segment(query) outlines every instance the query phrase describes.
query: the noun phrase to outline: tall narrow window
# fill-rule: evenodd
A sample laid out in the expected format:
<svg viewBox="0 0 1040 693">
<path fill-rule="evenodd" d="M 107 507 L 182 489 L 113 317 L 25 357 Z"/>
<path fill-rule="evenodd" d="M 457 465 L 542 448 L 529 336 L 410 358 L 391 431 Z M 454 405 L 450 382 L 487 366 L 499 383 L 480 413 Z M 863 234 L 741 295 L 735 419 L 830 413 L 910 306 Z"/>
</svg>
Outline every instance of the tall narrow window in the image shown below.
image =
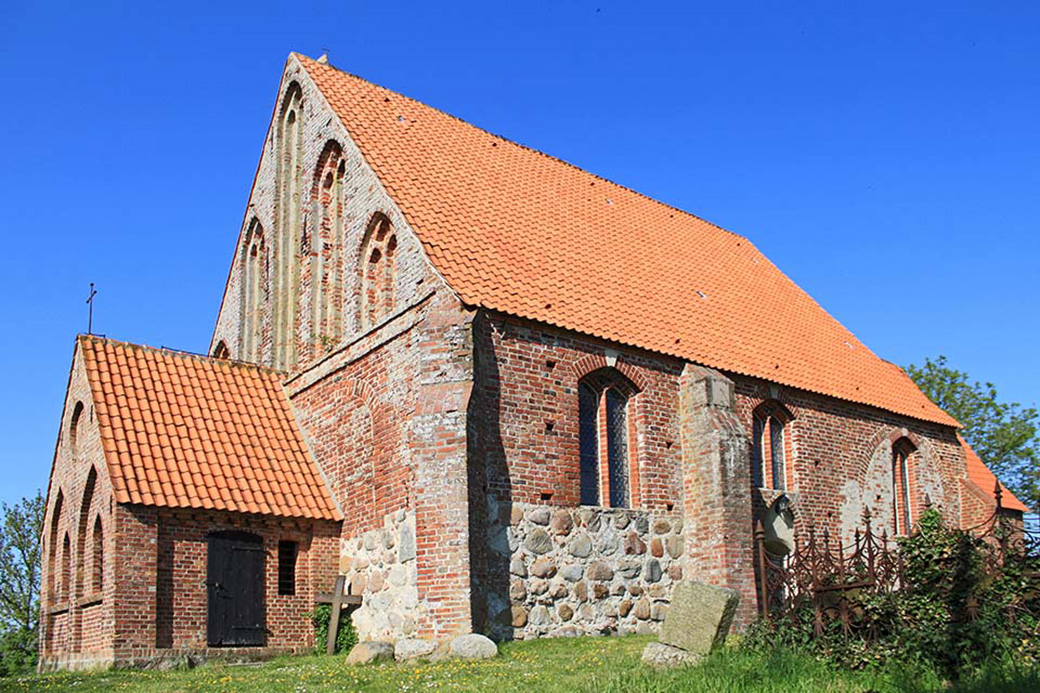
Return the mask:
<svg viewBox="0 0 1040 693">
<path fill-rule="evenodd" d="M 243 248 L 242 261 L 242 308 L 241 359 L 250 362 L 258 362 L 260 358 L 259 350 L 261 319 L 263 308 L 262 293 L 266 284 L 264 275 L 266 266 L 266 246 L 263 227 L 255 217 L 250 223 Z"/>
<path fill-rule="evenodd" d="M 393 310 L 395 302 L 395 269 L 397 245 L 396 236 L 388 218 L 381 214 L 376 214 L 370 223 L 361 252 L 361 295 L 360 308 L 362 329 L 370 329 L 387 317 Z"/>
<path fill-rule="evenodd" d="M 47 581 L 48 597 L 51 604 L 57 604 L 60 600 L 61 580 L 59 566 L 60 557 L 58 549 L 59 529 L 63 508 L 64 496 L 63 491 L 59 490 L 55 502 L 51 518 L 48 558 L 48 577 Z"/>
<path fill-rule="evenodd" d="M 71 541 L 68 533 L 66 531 L 63 538 L 61 560 L 60 585 L 59 592 L 61 601 L 64 602 L 71 598 Z"/>
<path fill-rule="evenodd" d="M 585 505 L 599 505 L 599 491 L 598 418 L 599 396 L 592 387 L 582 382 L 579 386 L 579 435 L 580 457 L 580 504 Z"/>
<path fill-rule="evenodd" d="M 770 443 L 772 478 L 772 488 L 777 489 L 786 489 L 786 468 L 784 435 L 784 424 L 775 417 L 770 417 Z"/>
<path fill-rule="evenodd" d="M 609 473 L 610 503 L 611 507 L 627 507 L 629 495 L 628 443 L 627 426 L 627 399 L 616 389 L 610 387 L 605 393 L 609 464 L 608 462 Z"/>
<path fill-rule="evenodd" d="M 278 207 L 274 249 L 275 277 L 273 335 L 275 368 L 291 369 L 296 364 L 296 322 L 299 278 L 300 214 L 300 182 L 302 91 L 295 81 L 288 88 L 282 104 L 277 141 L 278 146 L 277 203 Z"/>
<path fill-rule="evenodd" d="M 345 170 L 340 144 L 330 140 L 326 145 L 318 161 L 311 193 L 315 224 L 310 260 L 310 273 L 311 343 L 316 354 L 325 353 L 342 335 L 340 307 L 342 301 L 341 258 L 343 217 L 342 202 L 342 179 Z"/>
<path fill-rule="evenodd" d="M 634 385 L 618 371 L 609 367 L 600 369 L 584 377 L 578 386 L 580 473 L 580 502 L 584 505 L 598 505 L 606 503 L 611 507 L 628 507 L 633 503 L 631 438 L 629 432 L 632 397 L 637 391 Z"/>
<path fill-rule="evenodd" d="M 92 587 L 94 592 L 98 593 L 103 590 L 104 582 L 104 549 L 103 530 L 100 515 L 95 520 L 92 536 L 93 555 L 92 562 Z"/>
<path fill-rule="evenodd" d="M 773 399 L 758 406 L 753 413 L 752 423 L 751 472 L 752 484 L 757 488 L 768 488 L 787 491 L 789 483 L 789 472 L 787 458 L 790 445 L 787 439 L 786 428 L 793 417 L 783 405 Z"/>
<path fill-rule="evenodd" d="M 278 591 L 279 595 L 287 595 L 291 596 L 296 594 L 296 574 L 297 542 L 284 540 L 278 542 Z"/>
<path fill-rule="evenodd" d="M 911 511 L 909 481 L 910 454 L 914 451 L 911 443 L 902 439 L 893 445 L 893 449 L 891 469 L 893 508 L 893 530 L 898 537 L 908 533 L 911 525 Z"/>
<path fill-rule="evenodd" d="M 70 422 L 69 431 L 69 443 L 71 455 L 74 462 L 78 460 L 78 455 L 80 450 L 79 439 L 81 432 L 81 427 L 80 425 L 84 407 L 82 402 L 76 402 Z"/>
<path fill-rule="evenodd" d="M 763 450 L 764 440 L 764 423 L 761 417 L 755 415 L 753 418 L 753 440 L 751 453 L 752 465 L 752 482 L 754 487 L 759 488 L 764 486 L 763 462 L 764 458 Z"/>
</svg>

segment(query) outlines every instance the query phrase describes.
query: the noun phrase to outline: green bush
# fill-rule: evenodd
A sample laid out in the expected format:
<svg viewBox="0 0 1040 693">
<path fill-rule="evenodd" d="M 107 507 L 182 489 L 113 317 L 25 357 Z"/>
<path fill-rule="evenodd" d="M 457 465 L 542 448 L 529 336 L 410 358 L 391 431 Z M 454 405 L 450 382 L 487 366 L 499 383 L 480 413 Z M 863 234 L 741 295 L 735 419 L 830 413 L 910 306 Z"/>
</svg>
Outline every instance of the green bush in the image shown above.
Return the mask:
<svg viewBox="0 0 1040 693">
<path fill-rule="evenodd" d="M 316 607 L 310 616 L 314 626 L 315 640 L 314 648 L 316 653 L 320 654 L 325 653 L 328 640 L 328 633 L 332 610 L 330 605 L 323 604 Z M 342 653 L 349 652 L 358 642 L 357 632 L 354 627 L 348 609 L 342 609 L 340 613 L 340 622 L 336 640 L 336 653 Z"/>
<path fill-rule="evenodd" d="M 781 646 L 807 651 L 853 669 L 876 666 L 892 659 L 931 670 L 950 681 L 974 676 L 996 662 L 1010 661 L 1032 667 L 1040 656 L 1039 624 L 1040 592 L 1029 571 L 1037 569 L 1037 558 L 1018 555 L 1005 560 L 999 571 L 987 571 L 985 542 L 970 533 L 946 526 L 936 509 L 923 512 L 914 535 L 898 539 L 903 579 L 901 589 L 881 594 L 848 590 L 849 625 L 836 618 L 824 618 L 822 635 L 814 632 L 814 608 L 808 596 L 795 603 L 786 615 L 769 623 L 759 622 L 750 629 L 744 646 L 760 650 Z"/>
<path fill-rule="evenodd" d="M 35 671 L 37 656 L 36 633 L 16 626 L 11 627 L 0 627 L 0 677 L 20 675 Z"/>
</svg>

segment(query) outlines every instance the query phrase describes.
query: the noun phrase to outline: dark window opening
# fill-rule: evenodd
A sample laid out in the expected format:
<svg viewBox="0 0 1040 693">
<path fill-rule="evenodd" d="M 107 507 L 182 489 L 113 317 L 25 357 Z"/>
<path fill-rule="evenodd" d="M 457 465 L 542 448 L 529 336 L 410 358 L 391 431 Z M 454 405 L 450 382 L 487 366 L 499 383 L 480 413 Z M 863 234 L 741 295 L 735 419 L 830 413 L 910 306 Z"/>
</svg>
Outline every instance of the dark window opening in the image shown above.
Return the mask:
<svg viewBox="0 0 1040 693">
<path fill-rule="evenodd" d="M 605 394 L 607 420 L 608 466 L 611 507 L 623 508 L 628 506 L 628 460 L 627 409 L 627 398 L 615 389 L 608 389 Z"/>
<path fill-rule="evenodd" d="M 763 464 L 763 435 L 764 427 L 762 419 L 756 415 L 753 419 L 752 472 L 752 478 L 753 486 L 757 488 L 762 488 L 764 483 Z"/>
<path fill-rule="evenodd" d="M 770 420 L 770 442 L 772 469 L 772 488 L 777 489 L 786 489 L 785 456 L 785 449 L 783 435 L 784 430 L 783 423 L 773 416 Z"/>
<path fill-rule="evenodd" d="M 768 488 L 776 490 L 788 490 L 787 451 L 787 425 L 793 418 L 778 402 L 772 401 L 759 406 L 752 415 L 751 476 L 752 486 L 758 488 Z"/>
<path fill-rule="evenodd" d="M 587 384 L 581 383 L 579 387 L 579 404 L 580 488 L 580 504 L 585 505 L 599 505 L 598 437 L 597 424 L 599 399 L 596 392 Z"/>
<path fill-rule="evenodd" d="M 278 548 L 278 594 L 290 596 L 295 595 L 296 591 L 296 571 L 297 543 L 293 541 L 279 541 Z"/>
</svg>

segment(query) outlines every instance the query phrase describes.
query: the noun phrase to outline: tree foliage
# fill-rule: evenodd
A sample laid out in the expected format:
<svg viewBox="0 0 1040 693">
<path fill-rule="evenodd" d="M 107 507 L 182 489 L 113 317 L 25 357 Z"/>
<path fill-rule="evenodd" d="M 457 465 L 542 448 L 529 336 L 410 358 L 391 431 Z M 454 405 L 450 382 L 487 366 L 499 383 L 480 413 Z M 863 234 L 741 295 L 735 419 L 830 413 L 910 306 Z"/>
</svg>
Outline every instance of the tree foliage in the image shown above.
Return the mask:
<svg viewBox="0 0 1040 693">
<path fill-rule="evenodd" d="M 4 502 L 0 519 L 0 675 L 8 675 L 30 669 L 35 665 L 37 644 L 41 558 L 40 535 L 46 499 L 38 492 L 35 496 L 25 498 L 11 507 Z"/>
<path fill-rule="evenodd" d="M 950 367 L 944 355 L 934 360 L 926 358 L 924 366 L 910 365 L 907 369 L 908 374 L 932 401 L 964 425 L 962 435 L 992 471 L 1025 503 L 1035 509 L 1040 505 L 1040 413 L 1034 408 L 1024 408 L 1020 404 L 1001 401 L 993 384 L 972 381 L 967 373 Z"/>
</svg>

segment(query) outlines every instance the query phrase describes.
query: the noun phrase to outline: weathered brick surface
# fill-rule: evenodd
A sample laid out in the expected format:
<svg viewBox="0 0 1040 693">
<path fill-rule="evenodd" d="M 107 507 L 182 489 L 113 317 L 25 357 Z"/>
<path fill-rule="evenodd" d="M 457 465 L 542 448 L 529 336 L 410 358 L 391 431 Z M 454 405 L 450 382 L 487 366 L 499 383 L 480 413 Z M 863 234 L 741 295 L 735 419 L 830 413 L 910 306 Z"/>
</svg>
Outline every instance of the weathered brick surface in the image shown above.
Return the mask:
<svg viewBox="0 0 1040 693">
<path fill-rule="evenodd" d="M 86 667 L 104 664 L 112 655 L 114 573 L 118 564 L 114 559 L 116 540 L 112 512 L 112 491 L 85 369 L 80 355 L 75 353 L 73 361 L 49 485 L 44 526 L 41 531 L 42 553 L 40 635 L 41 664 L 45 668 L 55 666 Z M 94 530 L 100 522 L 102 540 L 99 545 L 95 542 Z M 69 551 L 66 558 L 64 544 L 67 535 Z"/>
<path fill-rule="evenodd" d="M 964 459 L 953 430 L 819 395 L 779 387 L 736 374 L 724 374 L 550 327 L 490 313 L 478 319 L 475 392 L 471 407 L 470 502 L 475 621 L 488 623 L 508 600 L 508 565 L 486 547 L 496 541 L 489 528 L 517 502 L 576 507 L 579 496 L 579 466 L 577 381 L 586 373 L 611 363 L 641 388 L 635 399 L 637 477 L 633 486 L 633 506 L 647 510 L 681 509 L 685 516 L 686 574 L 742 592 L 738 624 L 752 619 L 757 601 L 754 574 L 753 519 L 779 492 L 751 488 L 750 459 L 752 412 L 766 400 L 779 400 L 794 417 L 786 427 L 789 493 L 795 503 L 796 529 L 827 528 L 849 539 L 868 504 L 880 527 L 892 524 L 891 459 L 893 442 L 906 437 L 916 448 L 909 465 L 912 518 L 917 517 L 927 497 L 953 520 L 959 520 Z M 985 503 L 972 516 L 981 516 Z"/>
</svg>

